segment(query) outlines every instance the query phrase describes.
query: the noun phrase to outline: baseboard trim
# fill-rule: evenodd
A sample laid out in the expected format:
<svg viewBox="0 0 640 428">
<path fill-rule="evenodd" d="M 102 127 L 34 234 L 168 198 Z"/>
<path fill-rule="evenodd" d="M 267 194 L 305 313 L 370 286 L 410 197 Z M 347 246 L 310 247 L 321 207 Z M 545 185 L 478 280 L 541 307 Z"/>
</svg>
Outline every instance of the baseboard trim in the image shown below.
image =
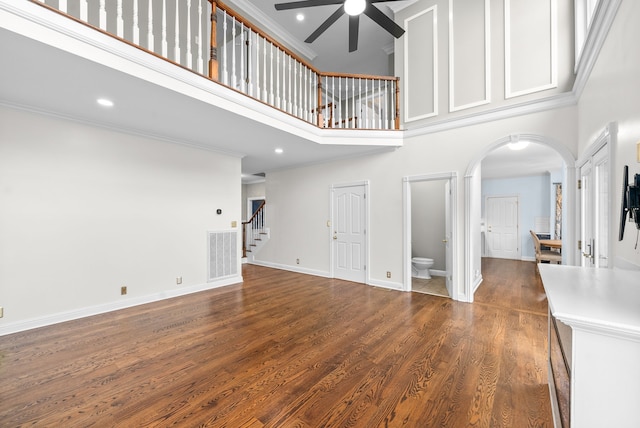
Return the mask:
<svg viewBox="0 0 640 428">
<path fill-rule="evenodd" d="M 292 272 L 311 275 L 316 276 L 327 278 L 332 278 L 330 272 L 313 269 L 306 268 L 298 266 L 287 265 L 276 263 L 262 261 L 253 259 L 255 260 L 249 260 L 248 264 L 253 264 L 259 266 L 273 268 Z"/>
<path fill-rule="evenodd" d="M 169 290 L 144 296 L 136 297 L 121 301 L 107 303 L 49 315 L 18 322 L 11 323 L 4 326 L 0 327 L 0 336 L 6 335 L 65 322 L 137 306 L 181 296 L 226 286 L 243 282 L 242 275 L 237 275 L 212 282 L 194 285 L 174 290 Z"/>
<path fill-rule="evenodd" d="M 472 285 L 472 295 L 475 294 L 476 291 L 479 287 L 483 281 L 483 279 L 482 275 L 479 275 L 475 280 L 475 281 Z"/>
<path fill-rule="evenodd" d="M 374 280 L 370 280 L 369 285 L 382 288 L 398 291 L 404 291 L 404 284 L 402 283 L 394 282 L 390 281 Z"/>
</svg>

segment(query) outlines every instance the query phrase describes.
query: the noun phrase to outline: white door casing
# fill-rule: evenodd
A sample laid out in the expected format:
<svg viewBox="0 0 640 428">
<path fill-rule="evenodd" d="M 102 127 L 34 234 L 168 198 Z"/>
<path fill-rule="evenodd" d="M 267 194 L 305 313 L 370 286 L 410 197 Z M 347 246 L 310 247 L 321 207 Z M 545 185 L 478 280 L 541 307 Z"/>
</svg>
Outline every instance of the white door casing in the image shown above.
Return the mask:
<svg viewBox="0 0 640 428">
<path fill-rule="evenodd" d="M 581 266 L 603 268 L 609 267 L 609 244 L 610 199 L 609 192 L 610 186 L 609 153 L 609 145 L 605 144 L 583 162 L 580 168 L 580 194 L 581 198 L 580 235 L 581 248 L 580 253 Z"/>
<path fill-rule="evenodd" d="M 331 192 L 332 210 L 331 234 L 332 277 L 362 283 L 367 283 L 366 267 L 368 258 L 368 243 L 367 236 L 368 212 L 366 197 L 369 183 L 358 183 L 360 184 L 338 185 L 332 186 Z"/>
<path fill-rule="evenodd" d="M 485 253 L 487 257 L 521 260 L 521 252 L 519 242 L 519 202 L 517 196 L 488 196 L 485 201 L 486 237 L 486 248 Z"/>
<path fill-rule="evenodd" d="M 456 258 L 453 256 L 456 250 L 457 230 L 456 224 L 457 210 L 457 173 L 455 172 L 409 176 L 403 177 L 403 185 L 404 247 L 403 258 L 404 262 L 403 285 L 403 291 L 411 291 L 412 264 L 411 263 L 412 254 L 411 247 L 412 223 L 411 212 L 411 183 L 423 181 L 446 180 L 445 189 L 445 235 L 442 243 L 446 246 L 445 256 L 446 276 L 446 284 L 450 297 L 454 300 L 459 300 L 457 280 L 457 267 Z"/>
</svg>

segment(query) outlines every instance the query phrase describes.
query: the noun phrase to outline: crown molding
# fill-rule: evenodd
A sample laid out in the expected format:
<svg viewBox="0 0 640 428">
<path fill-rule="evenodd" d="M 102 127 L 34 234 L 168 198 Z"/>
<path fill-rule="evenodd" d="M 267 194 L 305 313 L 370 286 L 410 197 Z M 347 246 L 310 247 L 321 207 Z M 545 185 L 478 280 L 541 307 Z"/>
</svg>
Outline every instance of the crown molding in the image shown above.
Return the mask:
<svg viewBox="0 0 640 428">
<path fill-rule="evenodd" d="M 267 15 L 261 10 L 248 0 L 230 0 L 228 3 L 241 9 L 251 21 L 255 23 L 265 30 L 272 34 L 276 40 L 290 47 L 299 53 L 311 62 L 319 55 L 306 44 L 296 38 L 282 26 Z"/>
</svg>

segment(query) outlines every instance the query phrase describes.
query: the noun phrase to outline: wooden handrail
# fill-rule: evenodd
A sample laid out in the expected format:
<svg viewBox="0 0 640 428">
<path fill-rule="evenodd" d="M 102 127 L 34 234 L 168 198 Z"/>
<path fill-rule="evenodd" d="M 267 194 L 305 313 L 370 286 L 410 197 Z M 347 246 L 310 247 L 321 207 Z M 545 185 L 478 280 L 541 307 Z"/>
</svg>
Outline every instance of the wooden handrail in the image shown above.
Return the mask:
<svg viewBox="0 0 640 428">
<path fill-rule="evenodd" d="M 247 243 L 248 239 L 247 238 L 248 234 L 247 233 L 247 226 L 252 225 L 257 221 L 258 217 L 263 215 L 264 208 L 267 203 L 264 199 L 250 218 L 249 220 L 242 222 L 242 230 L 243 234 L 242 239 L 242 257 L 245 258 L 247 257 L 248 246 Z M 252 231 L 252 244 L 254 240 Z M 264 221 L 264 217 L 262 217 L 262 222 Z M 252 230 L 257 228 L 251 227 Z"/>
<path fill-rule="evenodd" d="M 29 1 L 66 17 L 141 50 L 178 66 L 184 69 L 206 77 L 215 82 L 292 116 L 322 128 L 333 127 L 334 123 L 345 123 L 349 115 L 341 113 L 337 119 L 331 117 L 329 121 L 324 117 L 323 109 L 327 101 L 331 103 L 336 100 L 336 93 L 329 92 L 328 80 L 335 78 L 345 82 L 357 79 L 365 81 L 394 82 L 389 88 L 384 84 L 385 99 L 389 95 L 389 109 L 384 111 L 391 114 L 379 122 L 385 124 L 382 129 L 400 129 L 399 81 L 398 77 L 361 74 L 322 72 L 249 21 L 220 0 L 203 0 L 211 4 L 211 28 L 208 64 L 203 67 L 201 60 L 197 70 L 192 68 L 190 60 L 185 64 L 181 64 L 180 57 L 171 59 L 166 52 L 158 53 L 154 52 L 153 46 L 142 46 L 139 40 L 140 28 L 134 34 L 133 41 L 125 39 L 122 30 L 117 35 L 107 31 L 106 22 L 101 20 L 102 28 L 86 21 L 86 10 L 84 19 L 80 19 L 67 13 L 67 9 L 61 10 L 47 4 L 42 0 L 29 0 Z M 217 19 L 219 10 L 223 10 L 226 14 L 271 45 L 276 52 L 280 51 L 305 70 L 305 76 L 309 76 L 309 81 L 317 85 L 316 92 L 306 92 L 307 96 L 303 104 L 297 104 L 289 98 L 277 103 L 267 100 L 267 96 L 256 95 L 255 89 L 245 91 L 222 82 L 219 68 L 221 60 L 217 37 L 218 26 Z M 355 129 L 381 129 L 377 127 L 364 128 L 371 125 L 365 115 L 358 123 L 364 127 Z M 266 92 L 266 88 L 260 88 L 260 81 L 254 81 L 251 85 Z M 299 87 L 302 92 L 302 83 L 293 82 L 294 90 Z M 247 71 L 245 83 L 249 87 L 250 75 Z M 118 10 L 118 19 L 122 22 L 122 11 Z M 285 78 L 283 73 L 281 82 L 284 86 Z M 330 98 L 323 101 L 323 93 Z M 291 95 L 291 82 L 289 82 L 289 95 Z M 281 106 L 289 103 L 288 109 Z M 208 59 L 205 51 L 204 60 Z M 286 88 L 282 92 L 286 95 Z"/>
</svg>

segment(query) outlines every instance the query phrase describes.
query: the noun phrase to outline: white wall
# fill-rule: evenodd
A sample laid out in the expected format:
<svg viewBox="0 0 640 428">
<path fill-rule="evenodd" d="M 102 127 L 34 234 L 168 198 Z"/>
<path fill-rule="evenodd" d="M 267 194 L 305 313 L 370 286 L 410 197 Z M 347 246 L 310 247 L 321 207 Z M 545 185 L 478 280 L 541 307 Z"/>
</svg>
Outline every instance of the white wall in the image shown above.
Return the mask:
<svg viewBox="0 0 640 428">
<path fill-rule="evenodd" d="M 485 208 L 486 198 L 490 196 L 518 196 L 519 206 L 519 239 L 521 250 L 521 259 L 526 260 L 535 260 L 535 255 L 532 238 L 529 231 L 535 229 L 535 217 L 550 217 L 554 211 L 550 205 L 551 184 L 549 175 L 542 175 L 538 176 L 517 177 L 498 179 L 482 179 L 482 216 L 486 219 Z"/>
<path fill-rule="evenodd" d="M 248 198 L 264 197 L 266 196 L 265 191 L 266 186 L 264 182 L 258 183 L 242 184 L 242 206 L 241 208 L 243 221 L 249 220 L 248 209 Z"/>
<path fill-rule="evenodd" d="M 0 319 L 0 330 L 9 325 L 105 305 L 121 305 L 128 300 L 179 292 L 180 289 L 205 284 L 207 280 L 207 230 L 230 230 L 232 221 L 240 221 L 240 159 L 42 115 L 0 107 L 0 306 L 4 306 L 4 318 Z M 128 286 L 128 295 L 120 296 L 120 286 Z M 175 283 L 178 276 L 183 278 L 182 286 Z M 223 210 L 222 216 L 215 213 L 218 208 Z"/>
<path fill-rule="evenodd" d="M 330 271 L 330 234 L 325 222 L 330 219 L 329 204 L 329 188 L 331 184 L 370 180 L 370 193 L 371 219 L 369 228 L 370 252 L 369 274 L 373 284 L 385 284 L 387 270 L 392 273 L 391 282 L 401 282 L 403 267 L 403 226 L 402 177 L 407 176 L 457 171 L 458 181 L 457 255 L 457 286 L 463 294 L 464 264 L 464 180 L 466 168 L 495 142 L 511 134 L 519 132 L 541 135 L 567 146 L 570 151 L 576 152 L 576 109 L 570 107 L 471 126 L 407 139 L 403 147 L 393 152 L 293 169 L 269 172 L 266 183 L 269 202 L 269 223 L 272 237 L 259 254 L 260 261 L 290 269 L 308 269 L 315 273 L 328 275 Z M 295 258 L 300 258 L 300 266 L 295 265 Z"/>
<path fill-rule="evenodd" d="M 612 163 L 613 194 L 611 200 L 615 208 L 611 226 L 611 233 L 617 238 L 619 220 L 623 165 L 629 165 L 630 177 L 640 172 L 640 165 L 636 157 L 637 144 L 640 140 L 640 99 L 637 95 L 640 91 L 640 56 L 637 49 L 637 40 L 640 40 L 640 28 L 637 23 L 640 19 L 640 2 L 631 0 L 623 0 L 618 11 L 614 22 L 578 104 L 578 129 L 580 153 L 584 152 L 610 122 L 618 122 L 617 143 L 614 148 L 614 159 Z M 640 248 L 634 249 L 637 236 L 635 226 L 628 223 L 623 241 L 619 242 L 615 238 L 611 256 L 615 265 L 625 266 L 629 263 L 640 267 Z"/>
</svg>

